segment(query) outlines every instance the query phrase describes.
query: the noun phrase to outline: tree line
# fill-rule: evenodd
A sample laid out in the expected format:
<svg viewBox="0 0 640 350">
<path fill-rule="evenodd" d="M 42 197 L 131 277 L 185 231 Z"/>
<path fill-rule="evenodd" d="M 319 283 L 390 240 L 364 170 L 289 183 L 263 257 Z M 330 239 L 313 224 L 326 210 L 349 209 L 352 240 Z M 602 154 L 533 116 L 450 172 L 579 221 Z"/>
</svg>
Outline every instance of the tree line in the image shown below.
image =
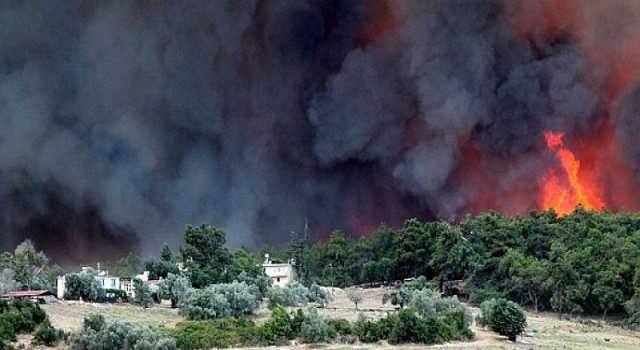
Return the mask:
<svg viewBox="0 0 640 350">
<path fill-rule="evenodd" d="M 307 229 L 300 234 L 292 234 L 290 245 L 272 255 L 284 259 L 288 256 L 294 256 L 299 278 L 306 284 L 315 283 L 340 287 L 363 284 L 388 284 L 394 281 L 423 276 L 435 283 L 445 294 L 455 292 L 478 304 L 492 298 L 505 297 L 536 310 L 552 310 L 561 314 L 601 314 L 603 318 L 612 311 L 623 311 L 626 305 L 631 315 L 635 312 L 636 296 L 640 295 L 640 214 L 590 211 L 579 206 L 569 215 L 559 216 L 552 210 L 533 212 L 528 216 L 508 217 L 492 211 L 469 217 L 457 223 L 442 220 L 425 222 L 414 219 L 408 219 L 400 229 L 383 226 L 366 236 L 355 240 L 338 231 L 331 234 L 328 240 L 314 243 L 309 242 Z"/>
</svg>

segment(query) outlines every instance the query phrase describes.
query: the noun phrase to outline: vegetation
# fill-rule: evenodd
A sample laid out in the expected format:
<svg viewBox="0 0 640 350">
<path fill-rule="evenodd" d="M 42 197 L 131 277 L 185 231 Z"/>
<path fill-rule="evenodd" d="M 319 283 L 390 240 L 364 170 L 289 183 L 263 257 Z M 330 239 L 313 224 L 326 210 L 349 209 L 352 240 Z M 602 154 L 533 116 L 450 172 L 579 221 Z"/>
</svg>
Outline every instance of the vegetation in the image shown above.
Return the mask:
<svg viewBox="0 0 640 350">
<path fill-rule="evenodd" d="M 135 326 L 129 323 L 115 320 L 114 321 L 100 322 L 97 317 L 92 320 L 85 322 L 85 326 L 81 332 L 73 335 L 69 338 L 70 349 L 75 350 L 116 349 L 132 350 L 143 349 L 174 350 L 177 349 L 176 341 L 172 338 L 146 327 Z"/>
<path fill-rule="evenodd" d="M 105 291 L 95 277 L 96 273 L 94 269 L 88 269 L 80 273 L 74 274 L 68 274 L 65 276 L 66 282 L 64 298 L 68 300 L 81 300 L 94 302 L 97 301 L 104 301 L 106 296 Z"/>
<path fill-rule="evenodd" d="M 482 315 L 483 323 L 487 325 L 490 329 L 501 335 L 507 336 L 510 341 L 515 341 L 517 336 L 523 332 L 526 326 L 526 317 L 524 312 L 519 305 L 511 301 L 504 299 L 495 299 L 485 302 L 482 308 Z"/>
<path fill-rule="evenodd" d="M 252 321 L 245 319 L 241 319 L 223 318 L 223 319 L 204 321 L 191 321 L 179 322 L 174 329 L 167 333 L 176 340 L 177 348 L 185 350 L 219 348 L 226 348 L 234 346 L 253 345 L 259 344 L 259 330 Z"/>
<path fill-rule="evenodd" d="M 58 332 L 51 327 L 46 312 L 42 310 L 38 304 L 25 300 L 18 300 L 8 304 L 5 300 L 0 300 L 0 349 L 8 342 L 15 341 L 17 334 L 26 334 L 31 333 L 37 330 L 36 341 L 40 341 L 55 344 L 57 339 L 52 339 L 45 333 L 51 331 L 54 335 L 57 338 Z"/>
</svg>

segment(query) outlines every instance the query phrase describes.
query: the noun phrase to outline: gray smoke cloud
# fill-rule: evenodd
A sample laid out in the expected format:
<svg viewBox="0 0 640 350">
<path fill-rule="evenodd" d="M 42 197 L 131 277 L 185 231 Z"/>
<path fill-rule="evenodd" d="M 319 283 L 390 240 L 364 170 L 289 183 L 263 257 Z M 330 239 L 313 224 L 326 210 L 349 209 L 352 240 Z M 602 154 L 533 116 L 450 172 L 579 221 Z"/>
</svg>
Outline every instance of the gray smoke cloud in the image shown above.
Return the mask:
<svg viewBox="0 0 640 350">
<path fill-rule="evenodd" d="M 111 258 L 135 249 L 154 253 L 162 243 L 179 244 L 184 224 L 210 222 L 227 230 L 230 245 L 281 244 L 307 220 L 318 238 L 336 227 L 355 233 L 383 222 L 395 225 L 410 216 L 456 219 L 470 212 L 492 208 L 514 214 L 539 207 L 535 196 L 543 170 L 553 161 L 545 150 L 542 131 L 554 128 L 576 136 L 587 131 L 602 112 L 601 98 L 597 93 L 600 76 L 593 77 L 575 40 L 526 42 L 518 39 L 509 19 L 509 8 L 490 1 L 293 1 L 223 0 L 175 2 L 45 2 L 0 2 L 0 227 L 3 231 L 0 248 L 10 249 L 27 236 L 62 261 Z M 395 18 L 394 24 L 371 37 L 362 34 L 387 16 Z M 487 180 L 480 175 L 487 173 L 498 174 Z M 472 162 L 474 151 L 483 157 Z"/>
</svg>

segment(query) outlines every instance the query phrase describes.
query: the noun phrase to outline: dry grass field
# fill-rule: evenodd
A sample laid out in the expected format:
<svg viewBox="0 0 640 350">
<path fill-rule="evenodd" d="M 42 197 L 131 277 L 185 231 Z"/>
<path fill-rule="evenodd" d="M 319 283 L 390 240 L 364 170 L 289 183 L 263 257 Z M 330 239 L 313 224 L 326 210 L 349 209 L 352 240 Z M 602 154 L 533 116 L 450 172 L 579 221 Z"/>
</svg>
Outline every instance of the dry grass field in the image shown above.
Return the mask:
<svg viewBox="0 0 640 350">
<path fill-rule="evenodd" d="M 386 343 L 354 345 L 328 345 L 292 346 L 291 349 L 319 348 L 326 349 L 348 349 L 352 348 L 365 349 L 499 349 L 588 349 L 592 350 L 617 349 L 640 350 L 640 332 L 632 332 L 597 322 L 586 324 L 558 319 L 557 315 L 541 313 L 539 314 L 527 313 L 528 331 L 534 328 L 538 330 L 537 335 L 523 337 L 521 343 L 511 343 L 498 335 L 473 325 L 476 340 L 469 342 L 458 342 L 426 347 L 417 345 L 392 346 Z M 175 310 L 164 307 L 145 309 L 130 305 L 117 305 L 68 302 L 61 302 L 42 306 L 50 316 L 54 326 L 69 331 L 81 329 L 84 317 L 93 313 L 103 314 L 107 319 L 114 319 L 147 325 L 163 325 L 170 328 L 182 319 Z M 344 318 L 350 321 L 355 321 L 360 313 L 371 318 L 379 318 L 395 309 L 389 305 L 382 305 L 382 295 L 389 290 L 378 288 L 364 290 L 365 298 L 357 311 L 342 289 L 335 288 L 334 299 L 326 309 L 321 309 L 320 313 L 326 317 L 337 318 Z M 261 323 L 269 317 L 270 312 L 262 307 L 253 318 L 257 323 Z M 479 309 L 473 309 L 474 314 L 478 313 Z"/>
</svg>

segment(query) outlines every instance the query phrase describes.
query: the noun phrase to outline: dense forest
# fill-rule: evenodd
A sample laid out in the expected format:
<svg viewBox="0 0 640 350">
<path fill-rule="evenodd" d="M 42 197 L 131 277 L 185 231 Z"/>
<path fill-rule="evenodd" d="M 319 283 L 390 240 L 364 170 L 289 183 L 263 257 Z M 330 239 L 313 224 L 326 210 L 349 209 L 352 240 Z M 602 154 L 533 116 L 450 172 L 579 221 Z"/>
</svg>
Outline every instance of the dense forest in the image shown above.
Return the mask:
<svg viewBox="0 0 640 350">
<path fill-rule="evenodd" d="M 276 254 L 284 259 L 291 254 L 295 259 L 300 279 L 305 283 L 316 283 L 343 287 L 355 284 L 387 283 L 413 277 L 424 276 L 442 286 L 459 287 L 457 291 L 474 303 L 498 296 L 504 296 L 536 310 L 552 310 L 562 314 L 600 314 L 604 317 L 611 311 L 622 311 L 624 304 L 640 292 L 640 214 L 619 213 L 588 211 L 579 206 L 573 213 L 560 217 L 552 210 L 531 213 L 528 217 L 519 216 L 514 218 L 490 212 L 467 218 L 458 223 L 443 221 L 422 222 L 415 219 L 408 219 L 400 230 L 382 226 L 366 237 L 351 239 L 339 232 L 334 232 L 327 241 L 309 244 L 305 234 L 293 234 L 290 247 Z"/>
</svg>

